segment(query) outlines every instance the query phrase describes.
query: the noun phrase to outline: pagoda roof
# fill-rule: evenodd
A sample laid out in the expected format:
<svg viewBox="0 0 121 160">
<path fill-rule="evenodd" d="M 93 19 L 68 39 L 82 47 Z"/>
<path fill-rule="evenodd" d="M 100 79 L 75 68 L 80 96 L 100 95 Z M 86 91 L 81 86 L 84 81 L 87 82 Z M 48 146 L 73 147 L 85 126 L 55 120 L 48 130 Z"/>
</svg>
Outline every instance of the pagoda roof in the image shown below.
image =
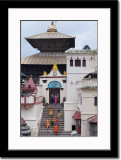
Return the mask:
<svg viewBox="0 0 121 160">
<path fill-rule="evenodd" d="M 34 48 L 36 48 L 42 52 L 43 51 L 47 51 L 45 52 L 50 51 L 55 52 L 59 51 L 64 52 L 68 49 L 70 48 L 74 48 L 75 46 L 75 37 L 71 36 L 58 32 L 55 26 L 54 25 L 53 21 L 52 20 L 50 28 L 47 29 L 47 32 L 32 36 L 24 38 L 30 43 L 30 45 Z"/>
<path fill-rule="evenodd" d="M 43 65 L 46 64 L 44 65 L 48 64 L 53 65 L 56 60 L 57 65 L 58 64 L 66 64 L 66 56 L 42 56 L 41 53 L 39 53 L 25 57 L 21 58 L 21 64 L 38 64 Z"/>
<path fill-rule="evenodd" d="M 23 86 L 22 89 L 24 91 L 34 92 L 36 89 L 36 88 L 35 84 L 32 78 L 32 75 L 31 75 L 29 80 L 26 84 L 24 88 Z"/>
<path fill-rule="evenodd" d="M 71 36 L 58 32 L 46 32 L 44 33 L 43 33 L 29 37 L 24 38 L 27 39 L 60 39 L 63 38 L 61 39 L 65 38 L 64 39 L 68 38 L 66 39 L 71 38 L 76 38 L 72 36 Z"/>
</svg>

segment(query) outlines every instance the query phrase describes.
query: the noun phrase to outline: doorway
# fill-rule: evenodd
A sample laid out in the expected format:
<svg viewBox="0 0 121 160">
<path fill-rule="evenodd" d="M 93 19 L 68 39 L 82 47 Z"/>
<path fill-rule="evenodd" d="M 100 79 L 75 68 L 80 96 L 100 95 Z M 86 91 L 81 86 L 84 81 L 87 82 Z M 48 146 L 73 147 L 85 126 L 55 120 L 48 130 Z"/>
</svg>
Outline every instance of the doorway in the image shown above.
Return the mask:
<svg viewBox="0 0 121 160">
<path fill-rule="evenodd" d="M 52 94 L 54 98 L 56 94 L 58 98 L 57 103 L 61 104 L 60 103 L 60 88 L 49 88 L 49 104 L 55 103 L 52 99 Z"/>
</svg>

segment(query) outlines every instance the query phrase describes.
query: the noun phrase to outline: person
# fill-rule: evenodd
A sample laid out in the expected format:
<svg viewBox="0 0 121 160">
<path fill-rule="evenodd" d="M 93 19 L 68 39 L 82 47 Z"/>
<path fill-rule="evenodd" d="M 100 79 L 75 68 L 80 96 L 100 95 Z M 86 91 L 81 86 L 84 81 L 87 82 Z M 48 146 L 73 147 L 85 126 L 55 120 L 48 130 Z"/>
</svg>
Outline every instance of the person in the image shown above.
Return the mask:
<svg viewBox="0 0 121 160">
<path fill-rule="evenodd" d="M 57 94 L 54 99 L 55 100 L 55 104 L 57 104 L 57 98 L 58 100 Z"/>
<path fill-rule="evenodd" d="M 54 103 L 54 95 L 52 93 L 51 98 L 52 103 Z"/>
<path fill-rule="evenodd" d="M 52 116 L 51 122 L 51 126 L 54 126 L 54 121 L 55 121 L 53 117 Z"/>
<path fill-rule="evenodd" d="M 55 134 L 59 133 L 58 132 L 58 126 L 56 125 L 54 126 L 55 130 Z"/>
<path fill-rule="evenodd" d="M 60 110 L 58 110 L 58 120 L 60 120 Z"/>
<path fill-rule="evenodd" d="M 50 126 L 49 119 L 47 121 L 47 128 Z"/>
<path fill-rule="evenodd" d="M 52 108 L 50 108 L 49 112 L 50 110 L 50 117 L 52 117 Z"/>
<path fill-rule="evenodd" d="M 57 117 L 56 119 L 56 125 L 58 126 L 59 125 L 59 121 Z"/>
</svg>

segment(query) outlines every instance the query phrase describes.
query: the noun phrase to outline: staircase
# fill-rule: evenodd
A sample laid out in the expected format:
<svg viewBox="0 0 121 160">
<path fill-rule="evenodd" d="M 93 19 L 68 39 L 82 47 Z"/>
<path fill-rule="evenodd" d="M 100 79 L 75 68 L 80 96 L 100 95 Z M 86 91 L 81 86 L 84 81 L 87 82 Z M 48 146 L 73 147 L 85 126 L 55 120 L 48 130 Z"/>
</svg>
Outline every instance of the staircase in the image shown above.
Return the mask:
<svg viewBox="0 0 121 160">
<path fill-rule="evenodd" d="M 54 104 L 50 105 L 45 106 L 44 110 L 43 108 L 43 113 L 41 121 L 39 135 L 37 136 L 71 136 L 71 132 L 70 131 L 68 132 L 69 131 L 64 131 L 64 107 L 59 104 Z M 58 108 L 60 111 L 60 118 L 58 127 L 58 131 L 57 135 L 55 135 L 54 128 L 54 126 L 51 127 L 51 118 L 49 112 L 50 106 L 53 110 L 53 114 L 52 115 L 54 118 L 55 119 L 54 124 L 56 123 L 56 119 L 58 116 Z M 47 119 L 49 119 L 50 125 L 49 129 L 48 127 L 47 129 Z"/>
</svg>

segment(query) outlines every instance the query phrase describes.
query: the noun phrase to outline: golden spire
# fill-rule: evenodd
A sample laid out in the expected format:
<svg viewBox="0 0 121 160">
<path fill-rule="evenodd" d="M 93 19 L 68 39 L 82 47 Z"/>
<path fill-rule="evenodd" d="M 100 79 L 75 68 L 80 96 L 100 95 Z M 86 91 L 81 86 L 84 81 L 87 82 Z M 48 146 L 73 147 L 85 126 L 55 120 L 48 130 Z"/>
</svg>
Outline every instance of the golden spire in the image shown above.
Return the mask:
<svg viewBox="0 0 121 160">
<path fill-rule="evenodd" d="M 43 76 L 46 76 L 47 74 L 44 70 Z"/>
<path fill-rule="evenodd" d="M 63 75 L 66 75 L 66 71 L 64 71 Z"/>
<path fill-rule="evenodd" d="M 52 70 L 53 71 L 58 71 L 58 68 L 55 60 Z"/>
<path fill-rule="evenodd" d="M 54 23 L 55 22 L 51 21 L 51 25 L 50 28 L 47 29 L 47 32 L 57 32 L 57 30 L 55 26 L 54 27 Z"/>
<path fill-rule="evenodd" d="M 51 27 L 49 28 L 54 28 L 54 23 L 55 22 L 51 21 Z"/>
</svg>

